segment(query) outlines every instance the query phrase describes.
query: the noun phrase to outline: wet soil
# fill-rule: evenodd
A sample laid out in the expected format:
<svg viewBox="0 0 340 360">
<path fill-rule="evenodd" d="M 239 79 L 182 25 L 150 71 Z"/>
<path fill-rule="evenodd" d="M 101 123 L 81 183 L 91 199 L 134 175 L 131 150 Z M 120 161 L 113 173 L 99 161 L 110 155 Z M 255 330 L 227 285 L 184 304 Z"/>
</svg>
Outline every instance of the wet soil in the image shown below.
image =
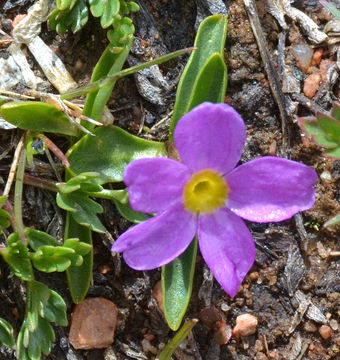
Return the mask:
<svg viewBox="0 0 340 360">
<path fill-rule="evenodd" d="M 313 99 L 297 98 L 295 94 L 285 94 L 285 99 L 295 103 L 295 109 L 288 115 L 289 141 L 288 156 L 292 159 L 310 165 L 321 175 L 316 186 L 316 202 L 314 208 L 285 222 L 264 224 L 247 223 L 255 239 L 257 253 L 255 263 L 233 301 L 211 277 L 201 257 L 197 261 L 192 299 L 185 319 L 197 318 L 204 307 L 213 306 L 221 311 L 227 323 L 233 327 L 237 316 L 246 312 L 256 316 L 259 322 L 256 333 L 250 336 L 231 340 L 228 344 L 219 346 L 214 339 L 214 333 L 199 321 L 189 337 L 177 351 L 173 358 L 214 360 L 221 359 L 305 359 L 340 359 L 340 282 L 340 259 L 331 253 L 339 250 L 339 232 L 326 230 L 322 224 L 340 212 L 340 161 L 324 157 L 320 148 L 302 139 L 296 120 L 300 116 L 312 115 L 313 105 L 329 111 L 332 101 L 337 100 L 338 82 L 331 89 L 321 86 Z M 156 353 L 172 336 L 152 295 L 152 289 L 160 278 L 160 270 L 137 272 L 131 269 L 122 261 L 120 271 L 117 260 L 110 253 L 110 242 L 107 237 L 94 235 L 94 268 L 93 281 L 88 296 L 101 296 L 113 301 L 120 310 L 120 323 L 116 332 L 115 342 L 109 348 L 100 350 L 76 351 L 68 344 L 68 328 L 55 327 L 57 338 L 48 359 L 106 359 L 155 359 Z M 282 155 L 282 134 L 280 113 L 270 87 L 264 65 L 242 0 L 229 0 L 224 2 L 228 11 L 228 34 L 225 56 L 228 67 L 228 87 L 226 101 L 237 109 L 246 123 L 248 136 L 242 162 L 264 155 Z M 152 92 L 144 92 L 140 84 L 142 80 L 132 76 L 118 82 L 108 105 L 115 117 L 115 124 L 139 136 L 159 140 L 166 140 L 178 78 L 185 65 L 187 56 L 160 66 L 164 81 L 154 86 Z M 140 0 L 141 11 L 134 16 L 137 42 L 128 61 L 145 61 L 150 53 L 154 56 L 192 45 L 194 40 L 197 7 L 207 10 L 214 1 Z M 88 82 L 93 67 L 105 46 L 106 38 L 97 21 L 92 19 L 81 33 L 62 37 L 44 29 L 41 36 L 59 55 L 77 82 L 82 85 Z M 47 231 L 58 238 L 62 238 L 64 213 L 56 206 L 54 195 L 27 185 L 24 195 L 24 224 Z M 11 275 L 6 265 L 0 260 L 0 317 L 4 317 L 19 329 L 24 313 L 25 291 L 22 283 Z M 291 65 L 303 96 L 303 83 L 309 71 L 302 71 L 291 56 L 290 50 L 292 45 L 303 42 L 315 49 L 306 36 L 295 23 L 287 19 L 288 27 L 284 50 L 285 59 Z M 257 6 L 262 26 L 274 64 L 278 65 L 277 50 L 281 28 L 275 19 L 266 11 L 262 1 L 258 1 Z M 114 239 L 131 225 L 120 217 L 112 202 L 103 201 L 104 213 L 101 219 Z M 316 0 L 298 0 L 293 5 L 312 18 L 322 29 L 329 18 Z M 60 293 L 67 303 L 70 315 L 73 308 L 64 277 L 54 273 L 50 275 L 39 275 L 46 284 Z M 0 13 L 3 19 L 12 19 L 18 13 L 24 13 L 33 1 L 1 1 L 0 5 L 16 5 Z M 20 132 L 16 130 L 0 130 L 0 155 L 17 142 Z M 0 160 L 0 176 L 6 179 L 14 148 Z M 332 335 L 325 340 L 318 331 L 323 324 L 332 328 Z M 13 352 L 0 346 L 0 359 L 15 359 Z M 329 59 L 336 60 L 334 48 L 321 44 Z M 46 164 L 44 176 L 53 176 L 51 169 Z M 145 132 L 141 125 L 147 126 L 151 131 Z M 42 156 L 40 160 L 47 164 L 47 160 Z M 155 126 L 162 118 L 167 120 Z"/>
</svg>

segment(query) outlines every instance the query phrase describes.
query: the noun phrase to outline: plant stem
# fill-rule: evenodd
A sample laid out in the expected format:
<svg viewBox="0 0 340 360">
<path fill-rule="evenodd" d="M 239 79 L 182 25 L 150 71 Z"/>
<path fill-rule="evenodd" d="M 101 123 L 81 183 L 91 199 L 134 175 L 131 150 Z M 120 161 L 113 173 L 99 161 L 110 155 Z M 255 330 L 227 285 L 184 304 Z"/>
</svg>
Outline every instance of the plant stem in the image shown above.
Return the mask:
<svg viewBox="0 0 340 360">
<path fill-rule="evenodd" d="M 142 64 L 136 65 L 129 68 L 116 73 L 115 75 L 109 76 L 99 80 L 80 88 L 64 93 L 59 97 L 63 100 L 75 98 L 97 90 L 110 85 L 120 78 L 127 76 L 151 66 L 165 62 L 171 59 L 192 51 L 197 49 L 195 47 L 191 47 L 170 53 L 159 57 L 155 59 Z"/>
<path fill-rule="evenodd" d="M 24 232 L 24 225 L 22 217 L 22 203 L 23 183 L 26 161 L 26 135 L 24 135 L 24 142 L 23 140 L 24 145 L 20 153 L 18 161 L 18 165 L 17 169 L 15 186 L 14 199 L 14 218 L 16 226 L 16 230 L 18 233 L 23 243 L 27 246 L 27 243 Z"/>
<path fill-rule="evenodd" d="M 23 180 L 25 184 L 40 188 L 46 190 L 54 192 L 56 192 L 59 190 L 58 189 L 55 182 L 42 178 L 31 175 L 26 173 L 24 176 Z"/>
</svg>

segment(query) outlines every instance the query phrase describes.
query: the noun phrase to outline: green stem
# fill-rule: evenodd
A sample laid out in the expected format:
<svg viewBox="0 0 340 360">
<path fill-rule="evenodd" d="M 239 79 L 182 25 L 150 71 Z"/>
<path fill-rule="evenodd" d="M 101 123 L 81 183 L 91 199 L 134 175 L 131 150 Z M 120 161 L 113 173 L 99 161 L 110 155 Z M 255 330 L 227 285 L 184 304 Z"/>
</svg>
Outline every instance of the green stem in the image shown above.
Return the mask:
<svg viewBox="0 0 340 360">
<path fill-rule="evenodd" d="M 24 232 L 24 225 L 22 217 L 22 203 L 23 183 L 26 161 L 26 139 L 25 137 L 24 145 L 21 151 L 19 158 L 17 170 L 16 175 L 15 189 L 14 196 L 14 218 L 16 226 L 16 230 L 18 233 L 23 243 L 27 245 L 26 238 Z"/>
<path fill-rule="evenodd" d="M 109 86 L 120 78 L 127 76 L 151 66 L 165 62 L 189 52 L 197 49 L 195 47 L 191 47 L 173 52 L 159 57 L 155 59 L 142 64 L 136 65 L 129 68 L 116 73 L 115 75 L 109 76 L 89 84 L 85 86 L 68 92 L 61 95 L 60 98 L 63 100 L 75 98 L 86 94 L 100 89 L 104 87 Z"/>
</svg>

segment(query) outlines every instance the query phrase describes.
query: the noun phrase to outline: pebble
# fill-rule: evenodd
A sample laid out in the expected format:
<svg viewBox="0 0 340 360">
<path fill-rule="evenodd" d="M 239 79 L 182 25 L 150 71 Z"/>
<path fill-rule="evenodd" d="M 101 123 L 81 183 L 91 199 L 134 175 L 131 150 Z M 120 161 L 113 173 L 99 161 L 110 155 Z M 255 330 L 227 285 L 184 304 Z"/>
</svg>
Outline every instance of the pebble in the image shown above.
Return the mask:
<svg viewBox="0 0 340 360">
<path fill-rule="evenodd" d="M 321 76 L 319 73 L 315 73 L 310 75 L 305 79 L 303 90 L 305 96 L 309 98 L 313 98 L 317 91 L 319 87 L 321 80 Z"/>
<path fill-rule="evenodd" d="M 294 45 L 292 48 L 292 53 L 296 59 L 298 67 L 304 71 L 305 71 L 309 68 L 312 59 L 313 53 L 312 49 L 307 45 L 305 44 L 297 44 L 299 45 Z"/>
<path fill-rule="evenodd" d="M 327 181 L 333 181 L 331 173 L 328 171 L 323 171 L 320 176 L 321 179 Z"/>
<path fill-rule="evenodd" d="M 338 327 L 338 323 L 335 319 L 331 319 L 329 323 L 331 328 L 333 329 L 331 330 L 337 331 L 339 326 Z"/>
<path fill-rule="evenodd" d="M 76 305 L 73 313 L 72 318 L 69 336 L 69 341 L 75 349 L 92 349 L 105 348 L 113 343 L 115 330 L 117 326 L 118 311 L 116 305 L 111 301 L 101 297 L 95 298 L 87 298 L 81 303 Z"/>
<path fill-rule="evenodd" d="M 327 325 L 323 325 L 319 328 L 319 332 L 321 336 L 323 339 L 327 339 L 331 337 L 332 333 L 332 329 Z"/>
<path fill-rule="evenodd" d="M 252 272 L 249 274 L 249 276 L 250 280 L 253 281 L 257 281 L 259 278 L 259 273 L 256 271 Z"/>
<path fill-rule="evenodd" d="M 315 50 L 313 55 L 311 65 L 314 66 L 319 66 L 321 61 L 321 59 L 323 55 L 323 49 L 321 48 L 319 48 Z"/>
<path fill-rule="evenodd" d="M 304 330 L 309 333 L 312 333 L 317 331 L 317 327 L 314 323 L 310 321 L 306 321 L 304 324 Z"/>
<path fill-rule="evenodd" d="M 236 319 L 236 325 L 233 330 L 233 333 L 235 337 L 239 337 L 248 336 L 253 334 L 256 332 L 257 324 L 258 326 L 258 321 L 256 317 L 250 314 L 241 314 L 243 315 L 239 315 Z"/>
</svg>

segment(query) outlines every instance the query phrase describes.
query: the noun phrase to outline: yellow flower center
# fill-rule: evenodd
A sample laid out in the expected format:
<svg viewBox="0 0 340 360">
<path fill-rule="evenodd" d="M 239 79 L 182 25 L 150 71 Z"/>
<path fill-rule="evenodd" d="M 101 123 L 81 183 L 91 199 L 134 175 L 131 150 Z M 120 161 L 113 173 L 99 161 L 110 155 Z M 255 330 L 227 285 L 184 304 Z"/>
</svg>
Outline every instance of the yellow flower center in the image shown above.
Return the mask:
<svg viewBox="0 0 340 360">
<path fill-rule="evenodd" d="M 195 213 L 213 213 L 218 208 L 224 205 L 228 194 L 229 189 L 225 181 L 219 173 L 213 170 L 203 170 L 192 175 L 191 179 L 186 184 L 183 192 L 185 209 Z"/>
</svg>

